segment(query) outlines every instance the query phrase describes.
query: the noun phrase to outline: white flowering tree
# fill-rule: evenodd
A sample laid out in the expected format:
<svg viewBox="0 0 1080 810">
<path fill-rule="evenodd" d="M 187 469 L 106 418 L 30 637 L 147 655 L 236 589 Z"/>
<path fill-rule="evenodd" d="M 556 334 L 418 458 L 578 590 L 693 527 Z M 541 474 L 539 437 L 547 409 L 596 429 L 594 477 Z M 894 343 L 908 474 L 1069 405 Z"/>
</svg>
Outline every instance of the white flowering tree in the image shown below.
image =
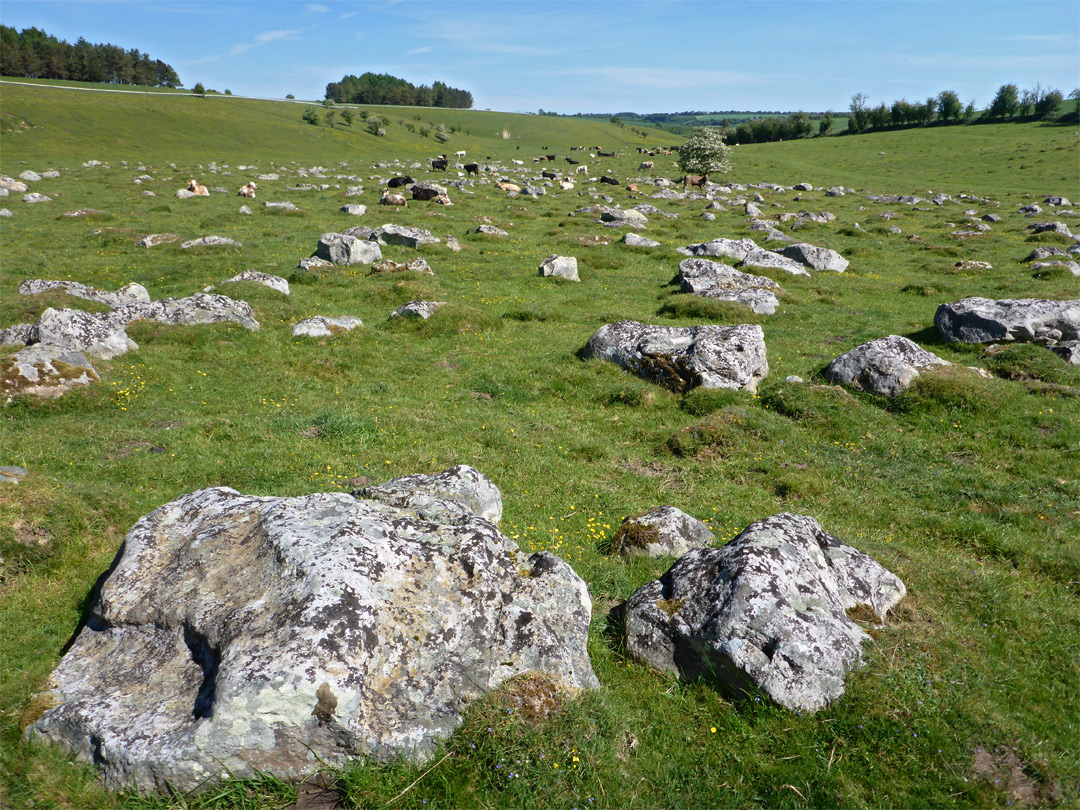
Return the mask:
<svg viewBox="0 0 1080 810">
<path fill-rule="evenodd" d="M 731 169 L 731 148 L 724 142 L 721 130 L 714 128 L 696 128 L 691 137 L 680 149 L 678 165 L 681 170 L 690 174 L 706 175 L 728 173 Z"/>
</svg>

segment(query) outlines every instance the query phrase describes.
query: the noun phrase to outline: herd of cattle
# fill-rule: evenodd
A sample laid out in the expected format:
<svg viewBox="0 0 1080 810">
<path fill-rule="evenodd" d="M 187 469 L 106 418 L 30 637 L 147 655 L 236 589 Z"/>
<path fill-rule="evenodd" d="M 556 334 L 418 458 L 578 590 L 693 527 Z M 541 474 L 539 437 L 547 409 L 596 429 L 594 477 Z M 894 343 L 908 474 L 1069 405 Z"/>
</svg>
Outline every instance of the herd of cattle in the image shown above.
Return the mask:
<svg viewBox="0 0 1080 810">
<path fill-rule="evenodd" d="M 392 193 L 390 189 L 407 188 L 415 201 L 429 201 L 444 205 L 453 205 L 444 190 L 416 182 L 410 175 L 390 177 L 381 195 L 380 204 L 403 207 L 407 206 L 407 198 L 401 193 Z M 576 152 L 587 152 L 591 158 L 611 158 L 619 156 L 617 152 L 605 152 L 598 146 L 589 147 L 577 146 L 569 149 Z M 695 186 L 703 189 L 708 181 L 708 174 L 696 175 L 686 174 L 683 179 L 684 188 Z M 432 171 L 449 171 L 451 159 L 444 153 L 430 160 Z M 679 151 L 677 145 L 666 148 L 645 149 L 638 146 L 638 153 L 649 156 L 670 155 Z M 544 170 L 540 172 L 543 178 L 557 182 L 565 189 L 574 187 L 569 176 L 560 181 L 557 172 Z M 256 195 L 257 184 L 253 180 L 238 189 L 238 196 L 254 199 Z M 208 188 L 191 178 L 187 190 L 196 196 L 209 196 Z M 498 178 L 494 184 L 497 189 L 508 192 L 521 192 L 521 186 Z M 474 162 L 456 166 L 464 170 L 467 176 L 479 176 L 482 170 L 479 163 Z M 576 167 L 575 174 L 588 174 L 588 167 L 569 157 L 563 157 L 567 163 Z M 557 161 L 558 156 L 547 152 L 544 146 L 544 153 L 532 160 L 536 163 Z M 609 185 L 621 185 L 619 180 L 604 175 L 599 178 L 599 183 Z M 643 171 L 654 169 L 654 161 L 643 161 L 638 168 Z M 455 153 L 454 158 L 461 159 L 467 155 L 463 149 Z M 631 183 L 626 187 L 630 191 L 637 191 L 637 187 Z M 512 160 L 516 166 L 524 165 L 524 160 Z M 485 166 L 484 170 L 494 172 Z"/>
</svg>

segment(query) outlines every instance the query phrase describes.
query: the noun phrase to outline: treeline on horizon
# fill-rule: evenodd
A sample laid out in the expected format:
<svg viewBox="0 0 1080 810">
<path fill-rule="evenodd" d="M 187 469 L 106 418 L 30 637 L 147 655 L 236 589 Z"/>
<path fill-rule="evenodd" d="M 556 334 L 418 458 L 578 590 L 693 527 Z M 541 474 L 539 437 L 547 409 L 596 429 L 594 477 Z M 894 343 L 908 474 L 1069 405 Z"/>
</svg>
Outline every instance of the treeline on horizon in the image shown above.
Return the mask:
<svg viewBox="0 0 1080 810">
<path fill-rule="evenodd" d="M 418 87 L 405 80 L 390 75 L 367 72 L 360 76 L 347 75 L 339 82 L 329 83 L 326 88 L 325 99 L 340 103 L 374 104 L 379 105 L 455 108 L 470 109 L 474 103 L 471 92 L 450 87 L 438 80 L 431 86 L 422 85 Z"/>
<path fill-rule="evenodd" d="M 97 83 L 128 84 L 177 88 L 182 86 L 176 71 L 162 60 L 152 60 L 149 55 L 136 49 L 127 50 L 112 44 L 92 44 L 82 37 L 73 45 L 34 27 L 18 32 L 14 27 L 0 25 L 0 75 L 12 77 L 71 80 Z"/>
</svg>

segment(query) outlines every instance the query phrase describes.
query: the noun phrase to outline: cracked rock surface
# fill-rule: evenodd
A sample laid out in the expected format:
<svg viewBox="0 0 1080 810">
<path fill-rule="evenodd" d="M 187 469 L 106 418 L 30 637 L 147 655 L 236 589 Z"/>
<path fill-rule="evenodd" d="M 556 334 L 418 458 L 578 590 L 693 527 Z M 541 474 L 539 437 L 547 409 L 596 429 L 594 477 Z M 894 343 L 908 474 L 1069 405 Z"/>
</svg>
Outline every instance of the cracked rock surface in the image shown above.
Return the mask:
<svg viewBox="0 0 1080 810">
<path fill-rule="evenodd" d="M 26 733 L 59 744 L 100 768 L 108 787 L 190 791 L 210 787 L 226 770 L 238 779 L 264 773 L 296 780 L 323 766 L 341 767 L 359 756 L 385 762 L 399 756 L 424 759 L 456 728 L 468 703 L 522 672 L 542 673 L 567 690 L 598 687 L 586 650 L 591 604 L 586 585 L 565 562 L 547 552 L 526 555 L 492 523 L 457 502 L 434 503 L 431 490 L 421 491 L 428 507 L 419 511 L 335 492 L 296 497 L 253 497 L 219 486 L 184 495 L 137 521 L 93 596 L 86 624 L 36 700 L 45 709 Z"/>
<path fill-rule="evenodd" d="M 844 675 L 862 661 L 861 646 L 870 636 L 846 615 L 848 610 L 864 605 L 882 618 L 906 593 L 901 580 L 864 554 L 833 537 L 812 517 L 781 513 L 752 524 L 722 548 L 699 548 L 686 553 L 662 576 L 634 592 L 627 605 L 625 625 L 628 650 L 636 658 L 687 681 L 709 678 L 735 693 L 759 690 L 779 705 L 792 710 L 816 711 L 844 694 Z"/>
</svg>

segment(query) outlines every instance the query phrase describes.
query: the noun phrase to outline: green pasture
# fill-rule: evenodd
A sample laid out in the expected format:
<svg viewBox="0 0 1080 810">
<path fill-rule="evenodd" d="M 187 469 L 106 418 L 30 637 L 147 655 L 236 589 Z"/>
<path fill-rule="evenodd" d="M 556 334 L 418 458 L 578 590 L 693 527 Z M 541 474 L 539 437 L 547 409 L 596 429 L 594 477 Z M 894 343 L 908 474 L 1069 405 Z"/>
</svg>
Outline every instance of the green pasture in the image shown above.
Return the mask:
<svg viewBox="0 0 1080 810">
<path fill-rule="evenodd" d="M 28 206 L 17 195 L 0 200 L 15 215 L 0 220 L 0 328 L 32 321 L 47 307 L 101 308 L 59 293 L 22 297 L 15 290 L 27 278 L 76 280 L 104 290 L 139 281 L 156 298 L 190 295 L 207 287 L 250 303 L 262 327 L 131 325 L 139 350 L 96 365 L 102 384 L 52 400 L 17 400 L 0 408 L 0 463 L 29 470 L 21 484 L 0 487 L 0 805 L 15 808 L 287 808 L 296 789 L 271 779 L 234 783 L 197 796 L 145 797 L 104 792 L 92 769 L 22 738 L 33 702 L 78 626 L 91 588 L 137 518 L 183 493 L 218 484 L 256 495 L 301 495 L 470 463 L 501 487 L 505 532 L 527 550 L 548 549 L 567 560 L 589 585 L 594 605 L 589 651 L 602 689 L 570 700 L 544 721 L 509 716 L 499 693 L 471 707 L 463 725 L 430 763 L 362 763 L 336 776 L 346 807 L 694 808 L 707 807 L 938 807 L 1077 806 L 1080 798 L 1080 372 L 1041 347 L 1019 346 L 988 358 L 981 347 L 943 344 L 932 327 L 936 306 L 968 296 L 1078 298 L 1077 277 L 1033 272 L 1022 261 L 1036 244 L 1068 244 L 1030 235 L 1017 207 L 1058 193 L 1080 203 L 1078 128 L 1032 124 L 957 127 L 736 147 L 732 183 L 813 183 L 812 193 L 761 191 L 765 212 L 830 211 L 837 220 L 796 230 L 797 238 L 834 249 L 852 261 L 847 272 L 798 277 L 766 270 L 785 290 L 772 317 L 676 293 L 677 247 L 718 237 L 759 239 L 737 204 L 704 222 L 705 201 L 648 199 L 634 147 L 671 143 L 665 132 L 641 136 L 605 122 L 478 111 L 385 109 L 387 136 L 372 136 L 358 117 L 350 127 L 305 124 L 302 105 L 231 98 L 159 98 L 1 85 L 0 173 L 57 168 L 62 177 L 32 184 L 54 201 Z M 801 715 L 656 674 L 624 656 L 612 610 L 672 560 L 613 559 L 600 552 L 625 516 L 667 503 L 709 522 L 720 544 L 754 521 L 785 510 L 808 515 L 903 578 L 909 594 L 875 636 L 842 699 L 815 715 Z M 703 391 L 677 395 L 577 354 L 597 327 L 620 318 L 672 325 L 760 323 L 771 371 L 757 393 Z M 648 201 L 677 219 L 651 214 L 644 234 L 662 243 L 651 251 L 617 243 L 622 234 L 575 210 L 593 202 L 588 182 L 535 199 L 509 198 L 488 184 L 450 193 L 454 206 L 379 207 L 376 174 L 442 178 L 409 164 L 464 149 L 469 160 L 531 163 L 544 147 L 622 181 L 595 189 L 625 207 Z M 371 276 L 364 266 L 311 274 L 294 270 L 325 232 L 389 222 L 418 226 L 462 243 L 458 254 L 439 244 L 420 249 L 436 275 Z M 957 365 L 890 401 L 826 386 L 820 373 L 833 356 L 888 333 L 905 335 Z M 331 339 L 293 339 L 289 325 L 315 314 L 360 316 L 365 326 Z M 241 248 L 136 248 L 137 237 L 162 232 L 233 237 Z M 940 207 L 871 204 L 865 193 L 928 195 L 929 191 L 977 197 Z M 578 257 L 580 284 L 537 277 L 537 265 L 551 252 Z M 420 325 L 386 321 L 393 308 L 415 299 L 450 302 Z M 248 267 L 291 279 L 291 296 L 226 279 Z M 1002 216 L 985 235 L 957 239 L 969 209 Z M 460 127 L 445 145 L 405 129 L 409 122 Z M 173 196 L 191 178 L 228 191 L 186 201 Z M 252 202 L 235 196 L 240 184 L 274 170 Z M 579 144 L 622 153 L 602 163 L 568 150 Z M 481 221 L 506 229 L 505 240 L 474 234 Z M 673 157 L 657 157 L 655 174 L 677 177 Z M 383 255 L 403 263 L 417 252 L 390 246 Z M 369 206 L 362 218 L 339 212 L 346 201 Z M 324 167 L 325 179 L 297 177 L 296 168 Z M 104 212 L 89 219 L 60 216 L 80 207 Z M 333 184 L 327 191 L 289 191 L 304 182 Z M 837 184 L 856 191 L 831 199 L 822 190 Z M 967 259 L 991 263 L 992 269 L 961 269 Z M 264 208 L 290 199 L 299 213 Z"/>
</svg>

